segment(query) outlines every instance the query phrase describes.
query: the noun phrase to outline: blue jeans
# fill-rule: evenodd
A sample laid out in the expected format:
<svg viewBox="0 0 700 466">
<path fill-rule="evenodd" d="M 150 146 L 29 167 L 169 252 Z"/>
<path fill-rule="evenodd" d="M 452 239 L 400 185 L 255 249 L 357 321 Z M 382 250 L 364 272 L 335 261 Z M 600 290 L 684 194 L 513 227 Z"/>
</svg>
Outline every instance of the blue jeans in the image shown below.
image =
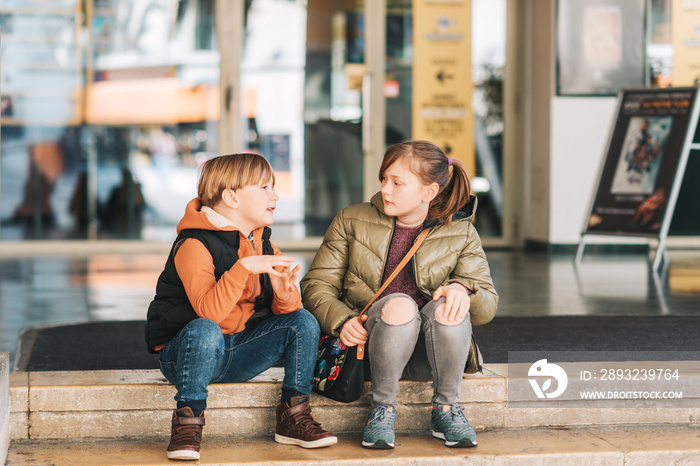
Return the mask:
<svg viewBox="0 0 700 466">
<path fill-rule="evenodd" d="M 313 383 L 313 371 L 317 356 L 320 332 L 317 320 L 305 308 L 292 313 L 274 316 L 262 321 L 255 329 L 246 329 L 233 335 L 223 335 L 218 324 L 208 319 L 200 318 L 191 321 L 171 340 L 162 349 L 160 357 L 160 368 L 163 375 L 178 389 L 174 400 L 184 402 L 207 399 L 208 393 L 207 387 L 211 383 L 230 383 L 247 381 L 261 373 L 283 358 L 285 373 L 282 387 L 306 394 L 310 394 Z"/>
</svg>

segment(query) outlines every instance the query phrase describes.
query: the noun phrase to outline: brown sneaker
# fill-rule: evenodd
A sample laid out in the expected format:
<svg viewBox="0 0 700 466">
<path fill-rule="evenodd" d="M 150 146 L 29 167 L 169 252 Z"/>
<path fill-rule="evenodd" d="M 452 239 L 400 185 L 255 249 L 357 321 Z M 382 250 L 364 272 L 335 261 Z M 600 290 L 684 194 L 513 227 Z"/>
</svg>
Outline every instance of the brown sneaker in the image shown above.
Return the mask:
<svg viewBox="0 0 700 466">
<path fill-rule="evenodd" d="M 276 417 L 277 423 L 275 437 L 275 441 L 279 443 L 298 445 L 305 448 L 317 448 L 331 445 L 337 443 L 337 437 L 332 433 L 323 430 L 320 424 L 313 419 L 308 400 L 299 404 L 299 398 L 308 398 L 296 396 L 291 398 L 290 402 L 278 405 L 276 409 Z"/>
<path fill-rule="evenodd" d="M 185 407 L 173 412 L 170 443 L 167 449 L 167 455 L 169 459 L 184 460 L 200 460 L 200 446 L 202 434 L 202 429 L 205 424 L 204 413 L 203 411 L 199 417 L 194 417 L 191 407 Z"/>
</svg>

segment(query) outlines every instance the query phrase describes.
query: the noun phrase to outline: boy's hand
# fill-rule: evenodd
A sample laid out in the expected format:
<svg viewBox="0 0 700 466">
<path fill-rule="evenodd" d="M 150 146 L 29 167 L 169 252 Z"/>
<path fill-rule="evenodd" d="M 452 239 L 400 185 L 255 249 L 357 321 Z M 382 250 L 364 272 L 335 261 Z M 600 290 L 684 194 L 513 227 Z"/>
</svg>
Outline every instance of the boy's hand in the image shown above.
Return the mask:
<svg viewBox="0 0 700 466">
<path fill-rule="evenodd" d="M 466 316 L 470 308 L 470 298 L 467 289 L 459 283 L 454 282 L 446 286 L 442 286 L 437 289 L 433 296 L 433 300 L 437 300 L 444 295 L 445 299 L 444 315 L 447 321 L 456 322 L 461 322 Z"/>
<path fill-rule="evenodd" d="M 277 298 L 282 301 L 287 301 L 296 290 L 295 284 L 301 265 L 299 264 L 291 270 L 289 266 L 278 268 L 274 271 L 280 274 L 277 276 L 270 275 L 270 281 L 274 292 Z"/>
<path fill-rule="evenodd" d="M 366 343 L 369 334 L 362 324 L 369 318 L 365 313 L 362 316 L 349 319 L 344 323 L 339 333 L 342 343 L 349 347 Z"/>
<path fill-rule="evenodd" d="M 283 273 L 274 268 L 289 269 L 294 260 L 292 257 L 279 255 L 254 255 L 239 259 L 239 261 L 249 272 L 256 274 L 267 273 L 271 277 L 283 277 Z"/>
</svg>

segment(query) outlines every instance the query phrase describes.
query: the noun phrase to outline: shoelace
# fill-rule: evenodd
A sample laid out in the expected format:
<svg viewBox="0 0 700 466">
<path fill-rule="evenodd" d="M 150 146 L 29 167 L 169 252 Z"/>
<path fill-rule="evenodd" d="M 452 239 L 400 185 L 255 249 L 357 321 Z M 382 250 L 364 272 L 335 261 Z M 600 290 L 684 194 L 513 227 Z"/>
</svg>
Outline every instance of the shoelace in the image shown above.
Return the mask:
<svg viewBox="0 0 700 466">
<path fill-rule="evenodd" d="M 369 423 L 373 424 L 375 421 L 377 426 L 384 427 L 391 427 L 391 423 L 392 417 L 389 410 L 394 408 L 387 405 L 382 405 L 375 409 Z"/>
<path fill-rule="evenodd" d="M 452 427 L 453 428 L 459 429 L 474 430 L 468 422 L 464 413 L 464 407 L 458 404 L 452 405 L 451 416 L 452 420 L 454 423 Z"/>
</svg>

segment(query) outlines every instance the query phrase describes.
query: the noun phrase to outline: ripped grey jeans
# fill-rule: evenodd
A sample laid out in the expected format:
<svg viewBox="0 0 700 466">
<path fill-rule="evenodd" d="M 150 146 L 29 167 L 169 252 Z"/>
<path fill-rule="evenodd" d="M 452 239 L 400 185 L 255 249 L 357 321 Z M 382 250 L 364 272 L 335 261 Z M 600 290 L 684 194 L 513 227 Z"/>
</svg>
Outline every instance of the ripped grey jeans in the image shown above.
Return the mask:
<svg viewBox="0 0 700 466">
<path fill-rule="evenodd" d="M 384 297 L 375 302 L 367 312 L 368 318 L 363 326 L 370 333 L 365 351 L 368 355 L 371 374 L 371 398 L 373 406 L 390 405 L 397 407 L 397 398 L 399 391 L 399 379 L 416 380 L 433 380 L 433 404 L 441 404 L 452 405 L 458 403 L 463 376 L 471 341 L 471 325 L 468 313 L 463 322 L 455 325 L 444 325 L 436 320 L 435 313 L 438 306 L 446 301 L 444 297 L 436 301 L 430 301 L 420 311 L 414 301 L 415 317 L 406 324 L 396 325 L 389 324 L 383 320 L 382 313 L 389 300 L 398 297 L 403 297 L 413 301 L 407 294 L 396 293 Z"/>
</svg>

